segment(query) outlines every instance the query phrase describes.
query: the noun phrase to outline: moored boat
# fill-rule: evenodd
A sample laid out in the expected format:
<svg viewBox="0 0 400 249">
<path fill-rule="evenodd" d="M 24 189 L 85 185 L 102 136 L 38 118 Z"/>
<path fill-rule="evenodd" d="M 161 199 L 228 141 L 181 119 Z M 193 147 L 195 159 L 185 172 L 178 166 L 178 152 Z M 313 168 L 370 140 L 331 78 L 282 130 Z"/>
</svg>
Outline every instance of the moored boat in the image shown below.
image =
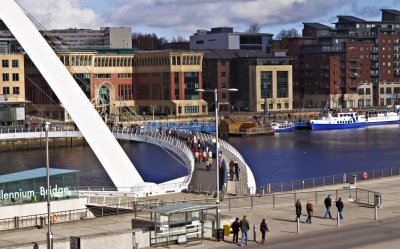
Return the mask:
<svg viewBox="0 0 400 249">
<path fill-rule="evenodd" d="M 361 115 L 356 115 L 358 114 L 354 112 L 344 113 L 338 113 L 334 116 L 332 112 L 328 112 L 323 116 L 318 119 L 312 120 L 310 120 L 310 122 L 312 130 L 319 130 L 342 129 L 347 129 L 364 127 L 365 125 L 365 119 L 366 118 Z"/>
<path fill-rule="evenodd" d="M 276 122 L 272 122 L 271 124 L 271 128 L 276 132 L 288 132 L 293 131 L 295 130 L 295 126 L 293 122 L 288 122 L 287 121 L 280 123 Z"/>
<path fill-rule="evenodd" d="M 372 111 L 366 111 L 364 115 L 365 117 L 365 125 L 369 126 L 373 125 L 395 124 L 400 123 L 400 113 L 396 110 L 374 110 Z"/>
</svg>

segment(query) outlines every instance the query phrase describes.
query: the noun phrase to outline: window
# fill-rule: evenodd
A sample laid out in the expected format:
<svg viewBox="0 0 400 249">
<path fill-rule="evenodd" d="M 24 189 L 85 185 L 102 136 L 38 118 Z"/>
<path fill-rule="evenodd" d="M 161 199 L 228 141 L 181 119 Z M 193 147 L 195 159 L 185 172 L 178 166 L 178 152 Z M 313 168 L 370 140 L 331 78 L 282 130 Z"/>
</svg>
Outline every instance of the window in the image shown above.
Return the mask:
<svg viewBox="0 0 400 249">
<path fill-rule="evenodd" d="M 12 60 L 12 67 L 14 68 L 18 68 L 19 66 L 19 61 L 17 60 Z"/>
<path fill-rule="evenodd" d="M 9 61 L 7 60 L 2 60 L 2 67 L 4 68 L 8 68 L 9 66 Z"/>
<path fill-rule="evenodd" d="M 278 103 L 277 105 L 277 109 L 281 109 L 281 103 Z"/>
<path fill-rule="evenodd" d="M 13 94 L 19 94 L 20 93 L 19 88 L 20 87 L 13 87 Z"/>
<path fill-rule="evenodd" d="M 391 94 L 392 93 L 392 89 L 389 87 L 387 88 L 386 89 L 386 94 Z"/>
<path fill-rule="evenodd" d="M 260 86 L 261 94 L 261 98 L 271 98 L 272 96 L 272 72 L 270 71 L 263 71 L 259 74 L 261 74 L 261 82 Z"/>
<path fill-rule="evenodd" d="M 380 88 L 380 94 L 384 94 L 385 92 L 384 93 L 384 88 Z"/>
<path fill-rule="evenodd" d="M 221 61 L 221 66 L 226 66 L 226 61 Z"/>
<path fill-rule="evenodd" d="M 222 93 L 222 99 L 225 100 L 227 95 L 225 94 L 227 93 Z"/>
<path fill-rule="evenodd" d="M 358 95 L 364 95 L 364 90 L 365 89 L 362 88 L 358 89 Z"/>
<path fill-rule="evenodd" d="M 226 72 L 221 72 L 221 77 L 226 77 Z"/>
<path fill-rule="evenodd" d="M 277 71 L 277 97 L 280 98 L 287 98 L 288 96 L 288 71 Z"/>
<path fill-rule="evenodd" d="M 19 74 L 17 73 L 13 73 L 12 76 L 12 80 L 15 81 L 19 81 Z"/>
<path fill-rule="evenodd" d="M 8 87 L 3 87 L 3 94 L 10 94 L 10 88 Z"/>
<path fill-rule="evenodd" d="M 95 74 L 95 78 L 111 78 L 111 74 Z"/>
<path fill-rule="evenodd" d="M 204 44 L 204 41 L 202 40 L 198 40 L 200 41 L 196 41 L 196 44 Z"/>
<path fill-rule="evenodd" d="M 9 81 L 9 74 L 7 73 L 3 73 L 3 81 Z"/>
<path fill-rule="evenodd" d="M 285 103 L 284 106 L 285 109 L 289 109 L 289 103 Z"/>
<path fill-rule="evenodd" d="M 370 95 L 371 93 L 371 88 L 367 88 L 365 89 L 366 91 L 366 95 Z"/>
</svg>

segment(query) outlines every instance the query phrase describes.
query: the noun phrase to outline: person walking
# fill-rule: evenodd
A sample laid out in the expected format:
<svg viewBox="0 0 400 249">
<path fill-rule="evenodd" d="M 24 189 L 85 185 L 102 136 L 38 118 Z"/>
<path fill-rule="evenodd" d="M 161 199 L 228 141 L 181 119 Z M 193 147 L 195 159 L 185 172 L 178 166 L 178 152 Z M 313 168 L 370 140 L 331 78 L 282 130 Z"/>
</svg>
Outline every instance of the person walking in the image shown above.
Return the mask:
<svg viewBox="0 0 400 249">
<path fill-rule="evenodd" d="M 262 236 L 261 244 L 265 244 L 265 237 L 267 230 L 269 233 L 269 231 L 265 218 L 263 218 L 260 225 L 260 229 Z"/>
<path fill-rule="evenodd" d="M 246 216 L 243 216 L 243 218 L 240 222 L 241 238 L 241 245 L 242 247 L 244 241 L 247 246 L 248 243 L 248 233 L 250 226 L 249 228 L 249 223 L 246 218 Z"/>
<path fill-rule="evenodd" d="M 311 224 L 312 223 L 311 219 L 313 215 L 313 206 L 311 202 L 312 201 L 308 201 L 307 206 L 306 204 L 306 209 L 308 216 L 306 222 L 307 223 Z"/>
<path fill-rule="evenodd" d="M 340 216 L 340 219 L 343 219 L 342 212 L 344 207 L 344 203 L 342 201 L 340 196 L 337 202 L 336 200 L 336 206 L 338 210 L 339 214 L 338 220 L 339 218 Z"/>
<path fill-rule="evenodd" d="M 324 203 L 326 208 L 326 212 L 324 218 L 327 218 L 328 214 L 329 216 L 332 220 L 331 212 L 330 212 L 332 201 L 330 197 L 332 195 L 329 195 L 325 198 Z"/>
<path fill-rule="evenodd" d="M 239 219 L 240 218 L 236 218 L 234 222 L 231 225 L 231 226 L 233 233 L 233 238 L 232 243 L 238 243 L 238 236 L 240 228 Z"/>
<path fill-rule="evenodd" d="M 301 199 L 297 199 L 296 204 L 295 202 L 296 217 L 296 221 L 300 221 L 300 218 L 302 210 L 302 206 L 300 200 Z"/>
<path fill-rule="evenodd" d="M 194 154 L 195 159 L 195 163 L 199 162 L 198 161 L 199 153 L 197 150 Z"/>
<path fill-rule="evenodd" d="M 239 181 L 239 173 L 240 171 L 239 166 L 237 161 L 235 161 L 234 164 L 234 169 L 236 176 L 236 180 Z"/>
</svg>

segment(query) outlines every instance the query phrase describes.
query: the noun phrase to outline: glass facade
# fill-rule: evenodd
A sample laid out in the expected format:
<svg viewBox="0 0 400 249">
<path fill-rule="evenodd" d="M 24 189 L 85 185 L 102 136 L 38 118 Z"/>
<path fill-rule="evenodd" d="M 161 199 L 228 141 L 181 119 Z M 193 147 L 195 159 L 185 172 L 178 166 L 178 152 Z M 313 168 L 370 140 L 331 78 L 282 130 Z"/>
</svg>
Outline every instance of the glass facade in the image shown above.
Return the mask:
<svg viewBox="0 0 400 249">
<path fill-rule="evenodd" d="M 287 98 L 288 96 L 288 71 L 278 71 L 277 74 L 277 98 Z"/>
<path fill-rule="evenodd" d="M 199 73 L 197 72 L 186 72 L 184 73 L 185 91 L 185 100 L 198 100 L 199 98 L 199 94 L 194 90 L 199 88 Z"/>
<path fill-rule="evenodd" d="M 261 74 L 261 85 L 260 83 L 261 91 L 261 98 L 272 98 L 272 92 L 273 88 L 272 79 L 272 72 L 270 71 L 262 71 Z"/>
<path fill-rule="evenodd" d="M 0 206 L 21 204 L 28 203 L 43 202 L 47 201 L 47 194 L 46 167 L 37 169 L 14 173 L 0 176 Z M 53 169 L 50 169 L 50 192 L 51 200 L 60 200 L 64 199 L 77 198 L 79 197 L 78 188 L 78 170 Z"/>
</svg>

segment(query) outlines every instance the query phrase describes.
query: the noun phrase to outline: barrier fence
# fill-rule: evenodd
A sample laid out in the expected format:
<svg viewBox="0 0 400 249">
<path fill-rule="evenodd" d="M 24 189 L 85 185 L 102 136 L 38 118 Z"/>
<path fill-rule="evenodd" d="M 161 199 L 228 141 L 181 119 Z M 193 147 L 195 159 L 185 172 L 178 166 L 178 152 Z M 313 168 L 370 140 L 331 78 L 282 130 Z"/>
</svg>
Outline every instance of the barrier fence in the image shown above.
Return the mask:
<svg viewBox="0 0 400 249">
<path fill-rule="evenodd" d="M 333 185 L 337 184 L 348 183 L 354 183 L 358 181 L 363 181 L 380 178 L 400 175 L 400 166 L 395 168 L 386 168 L 382 169 L 368 170 L 361 172 L 347 173 L 329 176 L 319 177 L 312 178 L 292 181 L 275 183 L 269 183 L 266 185 L 260 185 L 257 192 L 273 193 L 280 192 L 297 190 L 316 187 Z"/>
</svg>

